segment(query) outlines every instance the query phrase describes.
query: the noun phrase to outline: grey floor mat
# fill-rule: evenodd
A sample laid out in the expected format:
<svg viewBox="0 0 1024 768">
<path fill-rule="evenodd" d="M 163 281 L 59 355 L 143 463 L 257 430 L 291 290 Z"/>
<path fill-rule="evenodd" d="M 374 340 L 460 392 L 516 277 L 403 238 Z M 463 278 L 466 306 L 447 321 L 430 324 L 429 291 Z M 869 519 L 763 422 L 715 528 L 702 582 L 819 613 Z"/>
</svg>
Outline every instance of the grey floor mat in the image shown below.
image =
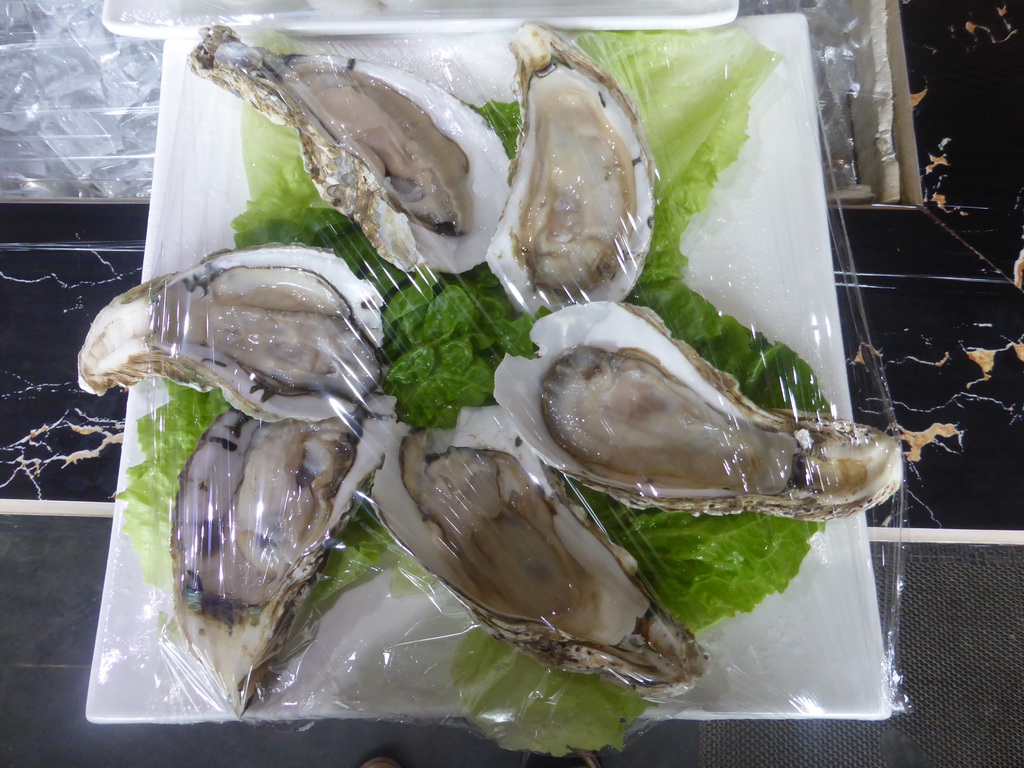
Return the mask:
<svg viewBox="0 0 1024 768">
<path fill-rule="evenodd" d="M 898 666 L 904 678 L 903 690 L 908 700 L 907 710 L 884 722 L 826 721 L 724 721 L 702 724 L 700 731 L 700 764 L 706 768 L 764 766 L 773 768 L 843 766 L 862 768 L 924 768 L 934 766 L 1024 766 L 1024 548 L 1009 546 L 910 544 L 906 549 Z"/>
</svg>

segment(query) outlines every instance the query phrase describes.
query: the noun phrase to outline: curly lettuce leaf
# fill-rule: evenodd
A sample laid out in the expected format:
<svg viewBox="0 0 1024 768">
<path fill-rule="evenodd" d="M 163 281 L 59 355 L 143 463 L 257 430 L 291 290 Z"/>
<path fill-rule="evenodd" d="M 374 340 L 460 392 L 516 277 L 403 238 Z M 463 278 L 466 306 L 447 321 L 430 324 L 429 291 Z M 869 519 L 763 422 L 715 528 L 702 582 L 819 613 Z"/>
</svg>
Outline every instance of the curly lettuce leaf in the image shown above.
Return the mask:
<svg viewBox="0 0 1024 768">
<path fill-rule="evenodd" d="M 494 372 L 505 355 L 533 356 L 533 346 L 529 336 L 533 321 L 532 315 L 517 315 L 498 281 L 484 265 L 458 276 L 442 276 L 434 286 L 425 287 L 415 282 L 396 292 L 390 299 L 384 313 L 386 336 L 384 352 L 391 365 L 383 383 L 384 392 L 397 397 L 399 418 L 415 427 L 454 428 L 460 408 L 493 405 Z"/>
<path fill-rule="evenodd" d="M 820 523 L 797 521 L 751 512 L 720 517 L 681 515 L 677 513 L 657 512 L 634 516 L 624 530 L 614 531 L 613 538 L 625 542 L 642 541 L 645 551 L 643 572 L 663 606 L 696 634 L 724 619 L 756 608 L 766 596 L 784 591 L 796 574 L 810 549 L 810 537 L 824 526 Z"/>
<path fill-rule="evenodd" d="M 680 278 L 679 241 L 692 216 L 705 208 L 720 173 L 734 162 L 747 137 L 750 98 L 775 68 L 779 58 L 738 26 L 729 28 L 688 32 L 660 31 L 594 32 L 578 36 L 576 43 L 617 80 L 621 87 L 634 98 L 659 172 L 654 186 L 657 203 L 652 249 L 640 278 L 641 282 Z"/>
<path fill-rule="evenodd" d="M 178 476 L 202 435 L 217 417 L 230 407 L 218 391 L 204 393 L 167 381 L 169 401 L 137 421 L 138 441 L 144 457 L 143 461 L 127 469 L 125 489 L 116 497 L 124 503 L 122 530 L 131 540 L 142 566 L 142 576 L 145 583 L 169 591 L 171 586 L 172 567 L 170 557 L 171 511 L 178 489 Z"/>
<path fill-rule="evenodd" d="M 607 684 L 594 675 L 582 675 L 549 668 L 524 655 L 479 629 L 468 632 L 460 643 L 452 665 L 453 680 L 459 691 L 461 706 L 487 736 L 494 739 L 505 749 L 538 751 L 558 756 L 566 755 L 575 749 L 597 751 L 607 746 L 622 749 L 627 726 L 647 708 L 648 704 L 635 691 Z"/>
<path fill-rule="evenodd" d="M 636 557 L 639 571 L 660 604 L 682 624 L 698 634 L 721 620 L 752 610 L 768 595 L 782 592 L 796 575 L 810 548 L 810 537 L 822 529 L 823 524 L 775 517 L 754 512 L 721 516 L 701 515 L 655 510 L 634 511 L 605 494 L 572 482 L 569 492 L 599 520 L 610 538 Z"/>
</svg>

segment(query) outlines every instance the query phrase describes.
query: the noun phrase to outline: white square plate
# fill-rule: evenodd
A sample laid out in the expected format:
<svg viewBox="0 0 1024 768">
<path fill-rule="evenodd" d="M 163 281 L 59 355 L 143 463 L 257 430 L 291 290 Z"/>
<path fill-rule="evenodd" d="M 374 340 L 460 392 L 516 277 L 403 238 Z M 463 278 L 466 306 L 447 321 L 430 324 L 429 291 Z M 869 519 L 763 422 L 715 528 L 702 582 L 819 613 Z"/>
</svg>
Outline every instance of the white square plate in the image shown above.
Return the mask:
<svg viewBox="0 0 1024 768">
<path fill-rule="evenodd" d="M 831 257 L 809 41 L 802 16 L 767 16 L 737 21 L 783 60 L 752 100 L 748 143 L 715 188 L 708 210 L 693 219 L 682 244 L 691 261 L 688 283 L 741 322 L 793 347 L 816 371 L 839 417 L 851 416 Z M 709 671 L 684 698 L 685 708 L 676 717 L 814 717 L 881 718 L 889 715 L 885 660 L 865 523 L 862 516 L 830 523 L 815 538 L 801 571 L 784 594 L 769 596 L 755 611 L 719 623 L 698 638 L 713 657 Z M 386 575 L 348 590 L 325 617 L 307 653 L 292 660 L 269 699 L 250 710 L 251 717 L 272 719 L 455 713 L 457 699 L 449 681 L 448 660 L 469 619 L 455 600 L 434 603 L 421 594 L 391 595 Z M 182 269 L 212 251 L 232 247 L 231 219 L 244 210 L 246 188 L 239 141 L 240 100 L 189 73 L 185 63 L 192 41 L 167 42 L 158 144 L 144 278 Z M 88 719 L 99 722 L 182 722 L 233 718 L 201 685 L 202 676 L 188 657 L 161 640 L 161 615 L 171 613 L 171 596 L 142 584 L 138 559 L 121 528 L 123 509 L 117 505 L 87 706 Z M 498 57 L 510 29 L 461 36 L 355 40 L 360 55 L 417 67 L 443 62 L 446 72 L 473 72 L 474 85 L 504 89 L 511 80 L 512 60 Z M 122 471 L 140 458 L 135 421 L 152 403 L 152 393 L 143 386 L 131 394 Z"/>
<path fill-rule="evenodd" d="M 238 28 L 264 25 L 294 32 L 327 35 L 436 33 L 450 31 L 506 29 L 528 19 L 574 29 L 697 28 L 727 24 L 736 18 L 739 0 L 632 0 L 626 4 L 618 0 L 560 0 L 556 2 L 497 0 L 280 0 L 104 0 L 103 23 L 112 33 L 157 39 L 193 38 L 197 29 L 217 23 Z"/>
</svg>

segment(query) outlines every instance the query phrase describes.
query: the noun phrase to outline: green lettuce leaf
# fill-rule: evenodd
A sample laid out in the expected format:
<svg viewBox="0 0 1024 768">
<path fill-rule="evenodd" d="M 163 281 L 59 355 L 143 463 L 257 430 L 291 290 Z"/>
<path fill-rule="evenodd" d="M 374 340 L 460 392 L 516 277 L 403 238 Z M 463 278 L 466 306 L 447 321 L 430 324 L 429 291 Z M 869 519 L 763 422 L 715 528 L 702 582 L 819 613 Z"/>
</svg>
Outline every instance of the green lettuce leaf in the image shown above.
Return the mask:
<svg viewBox="0 0 1024 768">
<path fill-rule="evenodd" d="M 460 643 L 452 665 L 453 680 L 460 693 L 460 702 L 465 711 L 485 734 L 507 749 L 537 751 L 562 757 L 575 749 L 596 751 L 606 746 L 622 749 L 627 726 L 647 708 L 648 704 L 634 691 L 605 683 L 595 676 L 576 674 L 546 667 L 477 628 L 467 633 Z"/>
<path fill-rule="evenodd" d="M 415 282 L 397 291 L 390 298 L 384 314 L 386 334 L 384 352 L 391 365 L 383 383 L 384 392 L 397 397 L 399 418 L 415 427 L 454 428 L 460 408 L 493 405 L 494 371 L 505 355 L 533 356 L 533 347 L 529 334 L 534 319 L 528 315 L 517 315 L 498 280 L 485 265 L 481 266 L 459 276 L 439 276 L 437 283 L 427 289 Z"/>
<path fill-rule="evenodd" d="M 782 593 L 796 575 L 810 548 L 810 537 L 824 526 L 819 523 L 797 521 L 751 512 L 726 516 L 691 516 L 665 512 L 635 515 L 623 530 L 611 529 L 613 538 L 623 543 L 641 541 L 644 547 L 643 572 L 663 606 L 696 634 L 724 619 L 756 608 L 768 594 Z M 629 517 L 618 516 L 619 523 Z"/>
<path fill-rule="evenodd" d="M 125 489 L 117 496 L 124 504 L 122 531 L 131 539 L 134 550 L 140 558 L 144 583 L 171 591 L 172 569 L 170 554 L 171 512 L 178 489 L 178 476 L 199 439 L 217 417 L 229 407 L 218 391 L 204 393 L 167 381 L 169 401 L 137 421 L 138 441 L 144 457 L 143 461 L 127 469 Z"/>
<path fill-rule="evenodd" d="M 734 161 L 746 139 L 750 98 L 775 68 L 778 58 L 739 27 L 689 32 L 663 31 L 596 32 L 580 35 L 576 43 L 606 70 L 635 101 L 658 169 L 655 191 L 657 203 L 652 252 L 648 257 L 641 282 L 680 278 L 679 239 L 694 214 L 704 209 L 720 173 Z"/>
<path fill-rule="evenodd" d="M 699 515 L 655 510 L 633 510 L 606 495 L 573 482 L 569 484 L 571 494 L 598 519 L 611 539 L 631 553 L 637 560 L 639 572 L 663 607 L 696 635 L 723 619 L 752 610 L 768 595 L 782 592 L 796 575 L 810 548 L 810 538 L 824 525 L 749 512 L 725 516 Z"/>
</svg>

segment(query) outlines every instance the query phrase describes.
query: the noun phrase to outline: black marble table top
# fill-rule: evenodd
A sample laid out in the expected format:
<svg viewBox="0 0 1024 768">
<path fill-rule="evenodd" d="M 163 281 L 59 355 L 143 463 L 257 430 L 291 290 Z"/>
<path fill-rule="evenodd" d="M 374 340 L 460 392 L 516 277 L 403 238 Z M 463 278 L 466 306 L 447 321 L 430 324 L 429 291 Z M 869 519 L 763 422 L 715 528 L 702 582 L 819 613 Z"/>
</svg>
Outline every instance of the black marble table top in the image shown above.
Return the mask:
<svg viewBox="0 0 1024 768">
<path fill-rule="evenodd" d="M 1020 289 L 929 209 L 871 207 L 843 211 L 855 270 L 836 269 L 838 291 L 858 294 L 867 317 L 868 339 L 854 332 L 845 301 L 846 355 L 851 368 L 862 364 L 865 355 L 877 356 L 884 370 L 904 442 L 907 471 L 908 527 L 1019 531 L 1024 523 L 1014 505 L 1002 504 L 977 488 L 1002 488 L 1007 494 L 1018 494 L 1024 478 L 1011 470 L 1024 445 L 1024 335 Z M 112 298 L 139 282 L 147 211 L 146 204 L 0 203 L 0 227 L 9 242 L 0 245 L 0 332 L 4 376 L 0 380 L 0 497 L 10 501 L 109 502 L 115 492 L 126 396 L 112 391 L 100 399 L 79 389 L 76 377 L 76 356 L 91 317 Z M 877 406 L 871 392 L 853 392 L 858 418 L 869 421 Z"/>
<path fill-rule="evenodd" d="M 1024 529 L 1024 518 L 1015 504 L 1006 502 L 1024 491 L 1024 477 L 1014 470 L 1024 447 L 1024 327 L 1024 297 L 1016 286 L 977 254 L 928 210 L 873 208 L 845 212 L 858 283 L 869 325 L 870 339 L 848 340 L 847 358 L 852 361 L 871 355 L 880 359 L 890 390 L 895 414 L 904 442 L 907 500 L 907 525 L 916 528 L 982 529 L 991 531 Z M 854 397 L 863 418 L 872 410 L 872 402 Z M 840 290 L 851 290 L 849 276 L 839 275 Z"/>
<path fill-rule="evenodd" d="M 77 382 L 77 354 L 93 316 L 112 298 L 139 283 L 148 209 L 146 204 L 75 204 L 21 203 L 0 205 L 0 353 L 0 499 L 109 503 L 115 490 L 127 396 L 116 391 L 100 399 L 80 389 Z"/>
</svg>

